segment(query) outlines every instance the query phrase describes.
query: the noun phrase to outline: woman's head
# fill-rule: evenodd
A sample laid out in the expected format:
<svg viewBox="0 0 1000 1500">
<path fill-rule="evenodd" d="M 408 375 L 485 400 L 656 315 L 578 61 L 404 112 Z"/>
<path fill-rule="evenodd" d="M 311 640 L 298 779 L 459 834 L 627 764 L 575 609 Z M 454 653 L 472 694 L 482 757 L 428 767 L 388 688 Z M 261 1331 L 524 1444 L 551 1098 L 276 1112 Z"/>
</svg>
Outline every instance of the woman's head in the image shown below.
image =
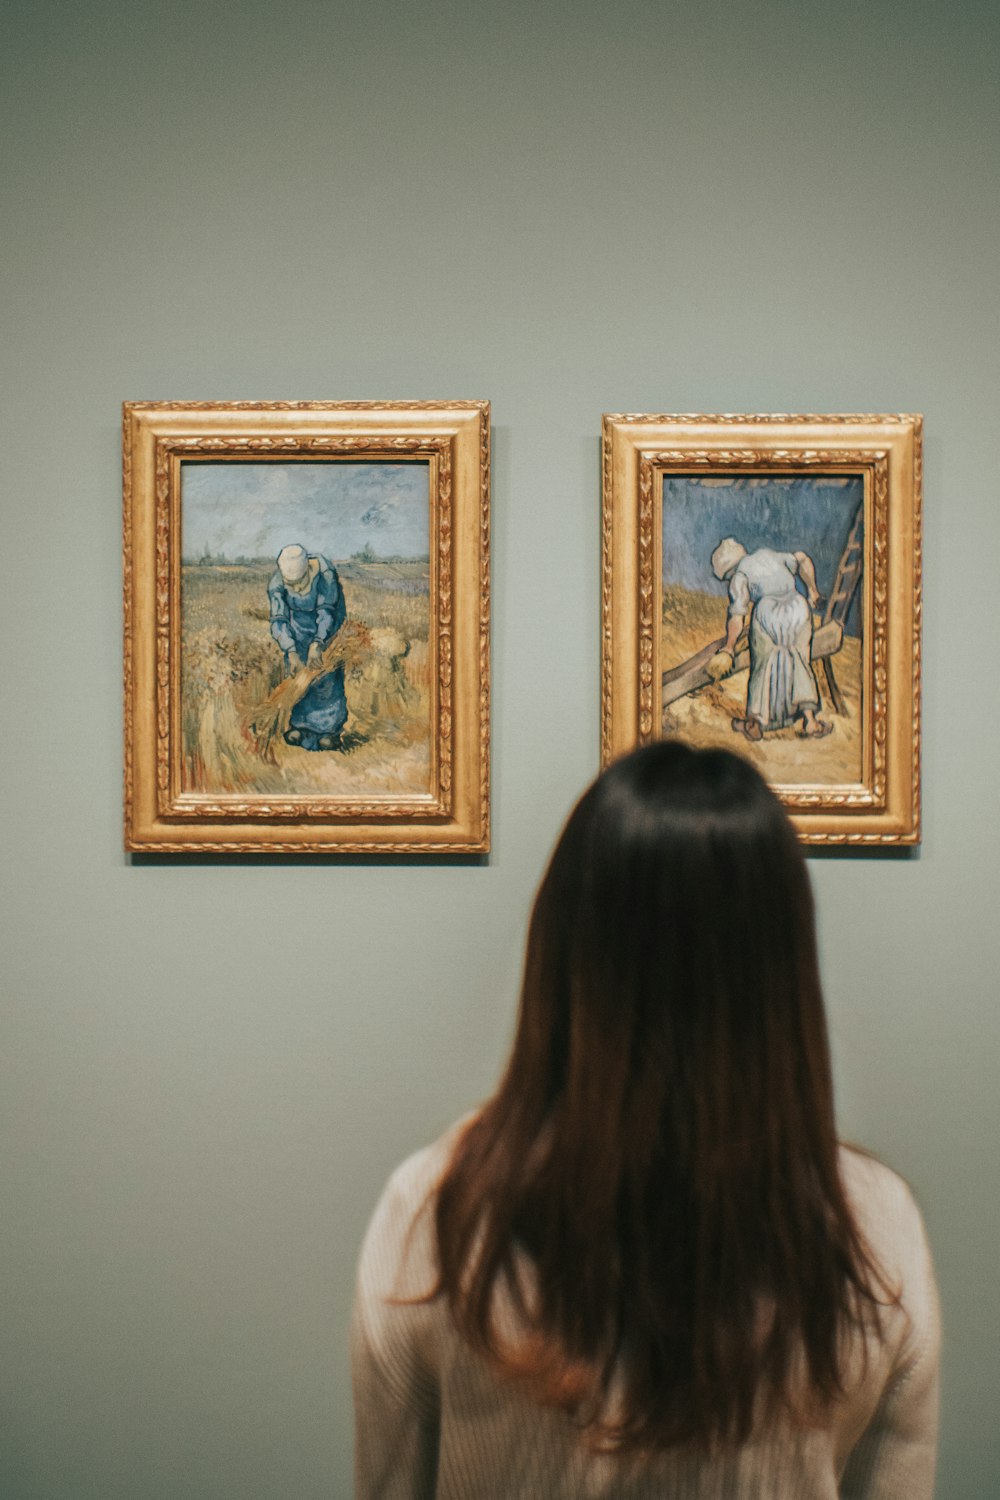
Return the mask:
<svg viewBox="0 0 1000 1500">
<path fill-rule="evenodd" d="M 711 554 L 710 564 L 715 577 L 721 581 L 725 579 L 733 573 L 741 559 L 747 555 L 744 546 L 732 537 L 724 538 Z"/>
<path fill-rule="evenodd" d="M 537 896 L 529 934 L 521 1017 L 511 1067 L 538 1107 L 570 1114 L 570 1129 L 587 1134 L 584 1115 L 592 1108 L 617 1125 L 676 1155 L 685 1150 L 717 1160 L 760 1148 L 761 1138 L 806 1129 L 817 1112 L 831 1128 L 829 1069 L 808 876 L 793 828 L 777 799 L 748 761 L 722 750 L 696 750 L 678 741 L 665 739 L 615 762 L 584 794 L 566 823 Z"/>
</svg>

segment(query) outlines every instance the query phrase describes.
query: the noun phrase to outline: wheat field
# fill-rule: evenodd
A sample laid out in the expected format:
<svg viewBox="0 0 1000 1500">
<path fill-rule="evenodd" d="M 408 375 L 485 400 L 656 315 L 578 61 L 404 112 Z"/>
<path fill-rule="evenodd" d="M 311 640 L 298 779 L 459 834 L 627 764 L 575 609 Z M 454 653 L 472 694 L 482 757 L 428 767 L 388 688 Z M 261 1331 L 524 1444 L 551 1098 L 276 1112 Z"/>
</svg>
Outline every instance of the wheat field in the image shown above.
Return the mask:
<svg viewBox="0 0 1000 1500">
<path fill-rule="evenodd" d="M 352 562 L 336 563 L 345 599 L 347 620 L 327 648 L 322 669 L 344 665 L 348 718 L 338 751 L 313 752 L 285 744 L 282 735 L 292 704 L 317 673 L 284 680 L 282 654 L 270 634 L 267 587 L 273 564 L 183 565 L 181 701 L 184 791 L 212 795 L 357 797 L 424 794 L 430 790 L 431 668 L 429 653 L 429 565 L 425 562 Z"/>
</svg>

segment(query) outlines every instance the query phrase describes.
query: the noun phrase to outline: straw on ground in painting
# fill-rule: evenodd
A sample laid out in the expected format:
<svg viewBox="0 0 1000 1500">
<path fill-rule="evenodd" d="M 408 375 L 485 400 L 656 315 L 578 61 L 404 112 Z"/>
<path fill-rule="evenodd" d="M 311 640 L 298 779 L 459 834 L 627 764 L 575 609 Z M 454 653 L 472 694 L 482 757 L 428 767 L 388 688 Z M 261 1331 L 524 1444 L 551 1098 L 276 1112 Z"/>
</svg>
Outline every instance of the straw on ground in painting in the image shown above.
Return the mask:
<svg viewBox="0 0 1000 1500">
<path fill-rule="evenodd" d="M 822 669 L 815 663 L 817 679 L 823 699 L 820 715 L 833 725 L 833 733 L 821 740 L 802 739 L 793 727 L 768 732 L 760 742 L 752 743 L 732 729 L 732 718 L 742 718 L 746 711 L 748 671 L 744 670 L 675 700 L 663 711 L 663 734 L 677 734 L 696 746 L 722 746 L 747 756 L 774 785 L 838 785 L 858 783 L 862 775 L 861 642 L 847 635 L 832 662 L 846 713 L 836 713 L 827 693 Z M 681 664 L 711 642 L 726 635 L 727 598 L 665 584 L 663 591 L 661 648 L 661 669 L 665 671 Z"/>
</svg>

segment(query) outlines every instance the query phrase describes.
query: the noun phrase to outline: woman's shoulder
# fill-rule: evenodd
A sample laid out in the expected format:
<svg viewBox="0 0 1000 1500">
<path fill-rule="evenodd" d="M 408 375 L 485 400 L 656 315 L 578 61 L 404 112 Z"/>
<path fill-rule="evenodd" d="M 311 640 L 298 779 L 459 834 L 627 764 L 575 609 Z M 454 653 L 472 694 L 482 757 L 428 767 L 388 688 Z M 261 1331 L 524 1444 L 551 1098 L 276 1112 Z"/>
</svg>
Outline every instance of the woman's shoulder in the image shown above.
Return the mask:
<svg viewBox="0 0 1000 1500">
<path fill-rule="evenodd" d="M 937 1292 L 931 1252 L 923 1216 L 913 1190 L 903 1177 L 872 1154 L 857 1146 L 842 1145 L 840 1154 L 842 1178 L 860 1231 L 878 1263 L 897 1292 L 908 1315 L 918 1326 L 934 1324 L 937 1318 Z"/>
<path fill-rule="evenodd" d="M 382 1193 L 376 1213 L 382 1208 L 388 1206 L 397 1209 L 417 1208 L 435 1189 L 448 1167 L 458 1140 L 475 1116 L 469 1114 L 453 1124 L 432 1143 L 419 1149 L 403 1160 L 391 1174 Z"/>
<path fill-rule="evenodd" d="M 921 1220 L 920 1210 L 911 1187 L 901 1175 L 868 1150 L 856 1144 L 844 1142 L 840 1147 L 840 1165 L 843 1182 L 856 1212 L 861 1218 L 894 1223 L 898 1221 L 910 1223 Z"/>
<path fill-rule="evenodd" d="M 410 1155 L 391 1174 L 379 1198 L 368 1227 L 362 1247 L 360 1274 L 370 1291 L 392 1296 L 418 1296 L 426 1292 L 428 1279 L 434 1279 L 436 1272 L 433 1235 L 433 1209 L 436 1190 L 447 1169 L 457 1142 L 473 1116 L 467 1116 L 450 1127 L 435 1141 Z"/>
</svg>

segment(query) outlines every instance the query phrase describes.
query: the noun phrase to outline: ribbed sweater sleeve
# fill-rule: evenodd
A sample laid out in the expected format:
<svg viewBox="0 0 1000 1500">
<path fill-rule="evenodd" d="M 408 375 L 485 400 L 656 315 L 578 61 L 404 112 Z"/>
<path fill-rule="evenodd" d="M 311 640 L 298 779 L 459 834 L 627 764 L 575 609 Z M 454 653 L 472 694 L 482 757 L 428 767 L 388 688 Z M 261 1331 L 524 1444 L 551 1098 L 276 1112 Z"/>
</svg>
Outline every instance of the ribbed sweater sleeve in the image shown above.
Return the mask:
<svg viewBox="0 0 1000 1500">
<path fill-rule="evenodd" d="M 893 1271 L 901 1286 L 904 1333 L 874 1414 L 851 1453 L 841 1478 L 841 1500 L 929 1500 L 933 1497 L 939 1412 L 940 1309 L 931 1253 L 920 1212 L 907 1186 L 897 1177 L 880 1168 L 883 1178 L 878 1203 L 878 1236 L 895 1247 Z"/>
<path fill-rule="evenodd" d="M 351 1330 L 351 1347 L 355 1421 L 355 1494 L 358 1500 L 432 1500 L 436 1492 L 440 1422 L 438 1385 L 434 1362 L 436 1309 L 433 1314 L 425 1302 L 405 1300 L 422 1297 L 433 1285 L 432 1261 L 428 1253 L 429 1222 L 426 1211 L 422 1213 L 422 1173 L 410 1164 L 393 1174 L 366 1235 L 360 1261 Z M 407 1250 L 415 1253 L 408 1264 Z"/>
</svg>

